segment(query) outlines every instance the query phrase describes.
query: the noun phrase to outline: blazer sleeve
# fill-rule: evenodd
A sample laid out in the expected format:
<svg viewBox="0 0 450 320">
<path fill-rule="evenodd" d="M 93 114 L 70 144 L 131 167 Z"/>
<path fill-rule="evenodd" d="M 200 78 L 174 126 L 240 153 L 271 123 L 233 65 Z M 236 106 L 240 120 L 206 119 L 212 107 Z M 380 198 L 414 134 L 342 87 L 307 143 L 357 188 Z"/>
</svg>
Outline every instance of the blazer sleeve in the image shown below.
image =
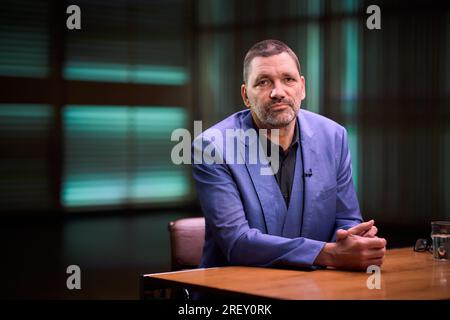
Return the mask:
<svg viewBox="0 0 450 320">
<path fill-rule="evenodd" d="M 351 160 L 351 156 L 348 144 L 348 137 L 346 129 L 342 127 L 342 129 L 336 148 L 340 151 L 336 153 L 337 172 L 336 176 L 337 184 L 336 209 L 336 216 L 335 231 L 333 235 L 332 241 L 336 241 L 336 231 L 339 229 L 348 229 L 362 222 L 363 221 L 361 215 L 357 197 L 354 187 L 352 176 Z"/>
<path fill-rule="evenodd" d="M 211 232 L 214 240 L 218 245 L 230 264 L 239 265 L 265 266 L 288 265 L 303 267 L 311 267 L 325 244 L 324 242 L 301 237 L 291 239 L 262 233 L 259 229 L 250 228 L 241 199 L 240 193 L 227 163 L 216 163 L 210 164 L 193 162 L 193 175 L 200 204 L 206 220 L 207 225 Z M 204 140 L 200 143 L 193 143 L 193 152 L 197 148 L 202 148 L 214 142 Z"/>
</svg>

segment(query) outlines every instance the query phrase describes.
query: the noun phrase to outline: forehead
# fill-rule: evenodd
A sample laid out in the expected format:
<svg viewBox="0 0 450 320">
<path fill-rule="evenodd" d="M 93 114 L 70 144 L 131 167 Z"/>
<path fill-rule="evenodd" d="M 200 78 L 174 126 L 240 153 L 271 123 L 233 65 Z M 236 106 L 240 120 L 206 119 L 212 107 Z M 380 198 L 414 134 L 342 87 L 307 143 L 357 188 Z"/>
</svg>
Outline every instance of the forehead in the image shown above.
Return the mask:
<svg viewBox="0 0 450 320">
<path fill-rule="evenodd" d="M 297 64 L 293 58 L 286 52 L 282 52 L 282 53 L 268 57 L 264 57 L 258 56 L 254 58 L 251 62 L 250 66 L 249 79 L 255 78 L 263 74 L 272 75 L 274 76 L 286 73 L 293 74 L 298 74 Z"/>
</svg>

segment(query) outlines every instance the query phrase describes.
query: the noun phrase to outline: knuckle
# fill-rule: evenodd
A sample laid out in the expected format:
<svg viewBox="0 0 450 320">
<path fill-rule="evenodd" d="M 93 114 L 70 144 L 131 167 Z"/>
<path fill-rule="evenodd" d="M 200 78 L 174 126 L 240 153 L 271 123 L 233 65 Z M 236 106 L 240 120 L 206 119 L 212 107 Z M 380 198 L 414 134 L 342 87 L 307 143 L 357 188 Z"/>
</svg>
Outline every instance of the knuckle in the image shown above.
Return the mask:
<svg viewBox="0 0 450 320">
<path fill-rule="evenodd" d="M 364 248 L 363 245 L 364 244 L 360 241 L 356 242 L 355 245 L 356 249 L 361 250 Z"/>
</svg>

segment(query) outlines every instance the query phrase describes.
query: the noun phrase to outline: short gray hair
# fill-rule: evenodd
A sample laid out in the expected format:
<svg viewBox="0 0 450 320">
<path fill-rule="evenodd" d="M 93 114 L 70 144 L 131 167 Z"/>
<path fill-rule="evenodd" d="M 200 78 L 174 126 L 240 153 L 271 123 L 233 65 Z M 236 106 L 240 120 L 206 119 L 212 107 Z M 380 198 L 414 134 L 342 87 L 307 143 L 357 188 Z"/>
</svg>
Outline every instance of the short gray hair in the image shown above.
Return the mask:
<svg viewBox="0 0 450 320">
<path fill-rule="evenodd" d="M 252 46 L 246 54 L 243 65 L 243 80 L 245 84 L 248 79 L 249 70 L 252 60 L 256 57 L 268 57 L 280 54 L 284 52 L 288 53 L 292 57 L 296 63 L 298 70 L 299 74 L 301 74 L 301 70 L 299 61 L 297 55 L 284 43 L 278 40 L 268 39 L 259 42 Z"/>
</svg>

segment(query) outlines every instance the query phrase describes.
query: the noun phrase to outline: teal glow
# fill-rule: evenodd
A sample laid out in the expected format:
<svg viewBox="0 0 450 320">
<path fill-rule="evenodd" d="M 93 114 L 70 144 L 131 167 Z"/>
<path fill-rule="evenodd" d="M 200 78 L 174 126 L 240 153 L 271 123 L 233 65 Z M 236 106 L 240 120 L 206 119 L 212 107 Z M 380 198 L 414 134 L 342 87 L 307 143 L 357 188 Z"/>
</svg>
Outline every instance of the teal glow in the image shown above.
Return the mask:
<svg viewBox="0 0 450 320">
<path fill-rule="evenodd" d="M 68 61 L 64 68 L 64 78 L 71 80 L 106 81 L 107 82 L 124 82 L 148 84 L 177 85 L 184 85 L 190 80 L 186 69 L 181 67 L 165 66 L 137 65 L 106 63 L 82 62 L 72 62 Z"/>
<path fill-rule="evenodd" d="M 63 73 L 65 79 L 74 80 L 104 81 L 111 82 L 129 82 L 129 73 L 127 65 L 114 64 L 98 63 L 81 63 L 67 62 L 64 68 Z"/>
<path fill-rule="evenodd" d="M 2 144 L 2 157 L 0 157 L 0 179 L 1 203 L 3 212 L 19 210 L 46 210 L 52 207 L 51 187 L 50 166 L 48 155 L 49 140 L 51 136 L 51 129 L 54 122 L 54 109 L 52 105 L 36 104 L 26 104 L 0 103 L 0 140 Z"/>
<path fill-rule="evenodd" d="M 63 188 L 62 197 L 63 204 L 67 207 L 91 205 L 111 205 L 123 203 L 126 197 L 127 185 L 126 175 L 122 175 L 122 177 L 114 177 L 114 175 L 98 174 L 92 175 L 69 176 L 66 178 L 68 182 L 65 183 Z"/>
<path fill-rule="evenodd" d="M 81 134 L 84 132 L 93 133 L 98 137 L 113 134 L 122 134 L 124 137 L 128 129 L 128 107 L 124 106 L 106 106 L 100 107 L 96 106 L 76 105 L 72 105 L 64 107 L 64 113 L 65 125 L 68 134 Z"/>
<path fill-rule="evenodd" d="M 105 119 L 106 121 L 123 120 L 127 115 L 128 107 L 124 106 L 105 106 L 97 107 L 99 106 L 79 105 L 70 105 L 66 106 L 64 112 L 69 120 L 88 120 Z"/>
<path fill-rule="evenodd" d="M 359 54 L 358 31 L 359 26 L 356 20 L 352 19 L 344 23 L 344 43 L 345 57 L 344 86 L 343 90 L 344 94 L 343 99 L 347 101 L 352 101 L 357 100 L 359 79 Z M 353 115 L 355 112 L 355 104 L 346 104 L 346 108 L 344 111 L 346 115 Z"/>
<path fill-rule="evenodd" d="M 320 68 L 321 64 L 320 31 L 320 27 L 318 23 L 309 23 L 307 26 L 307 56 L 306 79 L 306 92 L 307 106 L 308 110 L 318 113 L 320 113 L 320 104 L 321 76 L 321 72 Z"/>
<path fill-rule="evenodd" d="M 21 27 L 12 25 L 8 25 L 7 29 L 0 29 L 0 76 L 28 77 L 45 77 L 49 75 L 48 59 L 48 38 L 47 31 L 45 26 L 33 27 Z"/>
<path fill-rule="evenodd" d="M 358 189 L 360 187 L 359 180 L 360 169 L 359 171 L 360 155 L 358 145 L 359 141 L 358 128 L 356 121 L 359 85 L 359 67 L 360 69 L 358 28 L 360 27 L 356 19 L 347 19 L 343 24 L 343 44 L 345 60 L 343 86 L 342 109 L 346 120 L 349 140 L 349 146 L 352 158 L 352 169 L 355 188 L 362 196 L 362 191 Z M 354 10 L 351 8 L 356 8 L 356 3 L 353 1 L 346 1 L 347 6 L 345 10 Z"/>
<path fill-rule="evenodd" d="M 174 85 L 182 85 L 186 84 L 189 80 L 189 78 L 185 68 L 178 67 L 164 66 L 151 66 L 139 65 L 133 67 L 132 74 L 132 82 L 141 83 L 161 84 Z"/>
<path fill-rule="evenodd" d="M 362 194 L 362 192 L 359 188 L 359 158 L 358 135 L 358 126 L 356 125 L 349 125 L 347 126 L 348 138 L 348 142 L 351 155 L 352 159 L 352 175 L 355 188 L 355 189 L 358 193 L 359 190 L 359 194 Z"/>
<path fill-rule="evenodd" d="M 48 105 L 38 104 L 0 104 L 0 117 L 12 117 L 27 118 L 31 117 L 40 118 L 44 118 L 46 119 L 53 115 L 53 111 L 52 107 Z"/>
<path fill-rule="evenodd" d="M 70 105 L 63 109 L 65 148 L 65 172 L 61 194 L 63 205 L 69 207 L 165 202 L 177 201 L 186 197 L 190 192 L 190 184 L 188 172 L 183 166 L 175 166 L 170 159 L 171 148 L 176 142 L 171 141 L 171 134 L 174 129 L 187 127 L 188 118 L 186 109 L 179 107 L 147 106 L 132 107 L 128 106 L 92 106 Z"/>
<path fill-rule="evenodd" d="M 223 43 L 220 38 L 224 38 L 225 37 L 221 34 L 214 36 L 212 46 L 209 51 L 211 52 L 209 65 L 211 69 L 209 71 L 208 76 L 210 81 L 209 81 L 212 85 L 210 89 L 212 94 L 213 104 L 213 108 L 215 108 L 215 114 L 220 114 L 220 110 L 221 100 L 220 102 L 221 95 L 220 95 L 223 89 L 223 77 L 219 76 L 224 73 L 222 73 L 221 67 L 223 64 L 224 57 L 223 53 L 224 53 Z"/>
<path fill-rule="evenodd" d="M 136 200 L 143 201 L 147 201 L 151 200 L 155 201 L 174 200 L 185 197 L 189 192 L 189 179 L 186 171 L 180 170 L 174 171 L 162 171 L 144 174 L 132 180 L 132 197 Z"/>
<path fill-rule="evenodd" d="M 358 0 L 344 0 L 342 5 L 344 13 L 353 13 L 357 11 L 358 9 Z"/>
<path fill-rule="evenodd" d="M 359 0 L 333 0 L 331 1 L 326 1 L 328 2 L 330 7 L 331 7 L 331 12 L 335 14 L 350 14 L 358 12 L 358 10 L 363 10 L 359 8 L 361 1 Z"/>
<path fill-rule="evenodd" d="M 234 22 L 235 10 L 234 2 L 230 1 L 218 1 L 200 0 L 198 5 L 198 9 L 199 13 L 198 17 L 200 24 L 205 25 L 219 25 Z"/>
<path fill-rule="evenodd" d="M 47 70 L 43 68 L 38 66 L 12 65 L 1 65 L 0 68 L 0 75 L 4 76 L 19 77 L 30 77 L 34 78 L 43 77 L 47 76 Z M 1 61 L 1 56 L 0 59 Z"/>
<path fill-rule="evenodd" d="M 209 92 L 204 94 L 207 98 L 205 102 L 212 105 L 214 109 L 211 113 L 211 116 L 224 117 L 230 113 L 230 109 L 234 102 L 232 95 L 228 94 L 234 91 L 235 87 L 231 86 L 233 74 L 229 66 L 235 63 L 231 56 L 227 52 L 232 52 L 234 43 L 230 34 L 226 34 L 218 33 L 208 37 L 204 44 L 203 50 L 205 51 L 205 56 L 204 60 L 208 62 L 203 70 L 206 71 L 206 83 L 203 84 L 209 87 Z"/>
<path fill-rule="evenodd" d="M 308 16 L 309 17 L 317 17 L 321 15 L 322 7 L 322 0 L 308 0 L 307 4 Z"/>
<path fill-rule="evenodd" d="M 136 107 L 132 109 L 136 128 L 139 134 L 150 135 L 164 133 L 165 137 L 170 136 L 172 131 L 187 124 L 188 118 L 186 110 L 178 107 L 167 107 L 150 106 L 146 107 Z"/>
</svg>

